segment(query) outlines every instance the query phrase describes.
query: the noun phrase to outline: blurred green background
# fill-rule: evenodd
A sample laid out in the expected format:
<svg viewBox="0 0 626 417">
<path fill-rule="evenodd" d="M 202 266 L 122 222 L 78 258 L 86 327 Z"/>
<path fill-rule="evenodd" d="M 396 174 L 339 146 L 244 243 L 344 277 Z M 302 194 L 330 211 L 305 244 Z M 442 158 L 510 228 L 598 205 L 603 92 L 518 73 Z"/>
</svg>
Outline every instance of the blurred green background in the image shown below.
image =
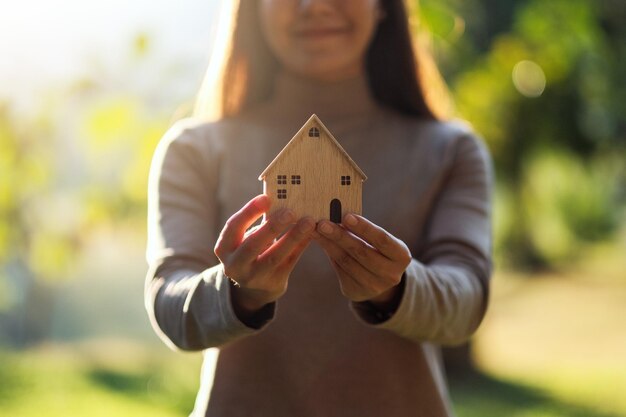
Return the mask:
<svg viewBox="0 0 626 417">
<path fill-rule="evenodd" d="M 150 158 L 159 138 L 173 121 L 189 113 L 211 50 L 219 3 L 194 0 L 179 3 L 139 0 L 130 5 L 118 0 L 92 6 L 69 0 L 50 4 L 37 0 L 28 0 L 16 5 L 3 4 L 0 16 L 0 240 L 0 416 L 184 416 L 191 412 L 202 355 L 171 352 L 153 334 L 143 309 L 146 184 Z M 626 3 L 622 0 L 420 0 L 415 32 L 432 51 L 453 96 L 455 114 L 471 122 L 484 138 L 493 154 L 498 181 L 495 199 L 495 272 L 490 310 L 470 349 L 474 370 L 450 374 L 453 401 L 459 416 L 626 416 L 626 173 Z"/>
</svg>

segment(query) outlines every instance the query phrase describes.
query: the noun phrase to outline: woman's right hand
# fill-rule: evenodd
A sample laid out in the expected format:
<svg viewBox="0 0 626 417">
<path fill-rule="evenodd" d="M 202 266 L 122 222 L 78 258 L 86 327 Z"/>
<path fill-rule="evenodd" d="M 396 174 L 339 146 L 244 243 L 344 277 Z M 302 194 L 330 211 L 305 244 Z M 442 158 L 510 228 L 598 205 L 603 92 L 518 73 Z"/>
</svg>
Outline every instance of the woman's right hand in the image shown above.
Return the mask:
<svg viewBox="0 0 626 417">
<path fill-rule="evenodd" d="M 235 312 L 241 319 L 249 317 L 266 305 L 277 300 L 286 292 L 289 275 L 300 257 L 312 239 L 316 225 L 312 218 L 304 217 L 291 227 L 295 219 L 293 211 L 286 209 L 278 210 L 267 218 L 261 225 L 246 233 L 247 229 L 263 214 L 269 210 L 271 203 L 267 195 L 259 195 L 251 200 L 241 209 L 228 219 L 218 239 L 214 251 L 224 267 L 224 272 L 235 284 L 232 288 L 232 301 Z M 277 240 L 278 235 L 287 232 Z"/>
</svg>

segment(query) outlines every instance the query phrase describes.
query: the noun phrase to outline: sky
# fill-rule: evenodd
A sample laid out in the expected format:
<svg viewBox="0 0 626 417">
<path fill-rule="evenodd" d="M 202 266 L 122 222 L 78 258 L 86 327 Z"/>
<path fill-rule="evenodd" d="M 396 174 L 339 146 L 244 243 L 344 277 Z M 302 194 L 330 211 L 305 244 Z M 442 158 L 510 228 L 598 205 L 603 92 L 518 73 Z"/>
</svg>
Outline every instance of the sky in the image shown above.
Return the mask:
<svg viewBox="0 0 626 417">
<path fill-rule="evenodd" d="M 221 0 L 110 0 L 106 1 L 72 0 L 25 0 L 15 1 L 1 0 L 0 5 L 0 99 L 18 101 L 26 95 L 39 94 L 54 85 L 65 83 L 88 70 L 88 62 L 96 60 L 111 68 L 121 68 L 123 59 L 127 58 L 129 46 L 138 33 L 146 33 L 150 38 L 156 65 L 164 65 L 170 62 L 188 62 L 199 71 L 206 65 L 215 29 L 216 20 Z"/>
</svg>

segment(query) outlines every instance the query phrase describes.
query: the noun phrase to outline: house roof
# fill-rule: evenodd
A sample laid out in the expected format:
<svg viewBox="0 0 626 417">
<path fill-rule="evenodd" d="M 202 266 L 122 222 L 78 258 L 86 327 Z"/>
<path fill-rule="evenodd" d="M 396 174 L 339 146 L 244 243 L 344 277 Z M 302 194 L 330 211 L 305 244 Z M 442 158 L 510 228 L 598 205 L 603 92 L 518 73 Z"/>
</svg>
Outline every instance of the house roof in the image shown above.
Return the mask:
<svg viewBox="0 0 626 417">
<path fill-rule="evenodd" d="M 314 124 L 320 127 L 330 140 L 332 144 L 334 144 L 345 157 L 352 166 L 362 178 L 363 182 L 368 178 L 365 174 L 352 159 L 349 155 L 334 137 L 327 128 L 317 116 L 318 115 L 313 114 L 294 136 L 259 176 L 259 180 L 263 180 L 267 175 L 268 173 L 280 158 L 286 154 L 287 149 L 294 145 L 295 139 L 299 137 Z"/>
</svg>

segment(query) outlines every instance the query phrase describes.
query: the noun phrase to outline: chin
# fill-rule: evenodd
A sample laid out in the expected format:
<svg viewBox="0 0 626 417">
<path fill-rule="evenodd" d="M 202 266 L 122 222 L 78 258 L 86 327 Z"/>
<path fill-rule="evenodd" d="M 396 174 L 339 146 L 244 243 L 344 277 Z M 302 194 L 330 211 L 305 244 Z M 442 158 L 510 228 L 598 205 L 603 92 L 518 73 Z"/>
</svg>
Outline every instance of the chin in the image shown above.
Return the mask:
<svg viewBox="0 0 626 417">
<path fill-rule="evenodd" d="M 360 73 L 361 67 L 360 63 L 356 62 L 348 61 L 344 59 L 337 59 L 334 57 L 329 57 L 317 56 L 308 58 L 300 62 L 297 66 L 292 69 L 296 72 L 311 78 L 326 79 L 346 78 L 346 76 L 354 76 Z"/>
</svg>

